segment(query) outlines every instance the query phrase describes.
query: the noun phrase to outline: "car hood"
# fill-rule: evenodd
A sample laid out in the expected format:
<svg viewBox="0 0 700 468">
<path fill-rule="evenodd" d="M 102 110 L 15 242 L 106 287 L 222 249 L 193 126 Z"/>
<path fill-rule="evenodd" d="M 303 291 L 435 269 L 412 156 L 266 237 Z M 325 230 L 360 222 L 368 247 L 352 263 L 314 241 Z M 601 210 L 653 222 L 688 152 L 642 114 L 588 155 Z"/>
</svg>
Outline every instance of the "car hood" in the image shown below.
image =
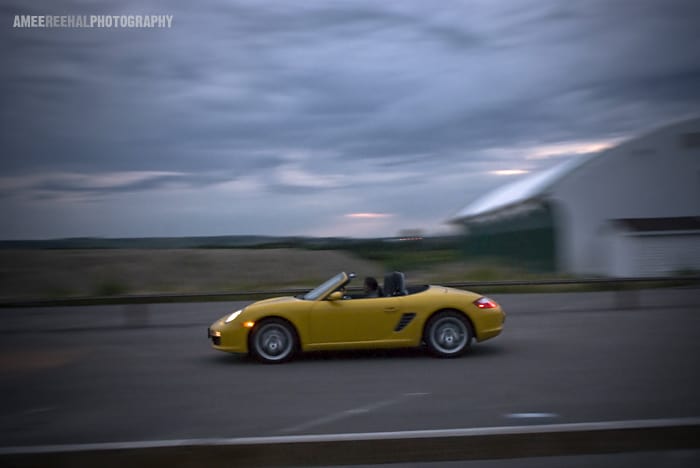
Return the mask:
<svg viewBox="0 0 700 468">
<path fill-rule="evenodd" d="M 267 299 L 255 302 L 249 305 L 248 308 L 251 308 L 259 306 L 264 306 L 272 304 L 277 304 L 295 302 L 301 300 L 292 296 L 286 296 L 284 297 L 280 297 Z"/>
</svg>

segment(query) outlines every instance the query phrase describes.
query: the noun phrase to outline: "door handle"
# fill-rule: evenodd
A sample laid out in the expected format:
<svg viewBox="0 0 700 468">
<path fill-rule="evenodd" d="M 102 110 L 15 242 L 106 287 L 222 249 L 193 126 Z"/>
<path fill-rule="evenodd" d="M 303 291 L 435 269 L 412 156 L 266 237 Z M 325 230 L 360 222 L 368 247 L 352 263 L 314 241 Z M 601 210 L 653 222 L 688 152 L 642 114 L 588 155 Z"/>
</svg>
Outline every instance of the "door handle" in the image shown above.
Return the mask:
<svg viewBox="0 0 700 468">
<path fill-rule="evenodd" d="M 398 309 L 395 307 L 386 307 L 385 306 L 384 311 L 388 313 L 396 312 Z"/>
</svg>

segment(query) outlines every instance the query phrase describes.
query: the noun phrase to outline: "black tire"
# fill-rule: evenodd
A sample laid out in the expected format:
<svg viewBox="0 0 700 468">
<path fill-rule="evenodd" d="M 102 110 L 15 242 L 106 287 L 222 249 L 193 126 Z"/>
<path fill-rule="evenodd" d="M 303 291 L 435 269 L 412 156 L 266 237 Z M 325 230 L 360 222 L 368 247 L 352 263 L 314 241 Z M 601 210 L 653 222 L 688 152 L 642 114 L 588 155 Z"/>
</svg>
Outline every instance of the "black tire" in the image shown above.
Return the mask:
<svg viewBox="0 0 700 468">
<path fill-rule="evenodd" d="M 255 325 L 251 333 L 249 343 L 249 349 L 252 356 L 259 361 L 265 363 L 281 363 L 290 360 L 296 352 L 298 345 L 298 339 L 295 329 L 287 321 L 275 318 L 270 318 L 262 321 Z"/>
<path fill-rule="evenodd" d="M 449 358 L 461 356 L 467 352 L 471 344 L 473 336 L 472 328 L 467 318 L 462 314 L 456 311 L 446 311 L 435 314 L 428 322 L 425 329 L 424 339 L 430 353 L 438 357 L 442 357 Z"/>
</svg>

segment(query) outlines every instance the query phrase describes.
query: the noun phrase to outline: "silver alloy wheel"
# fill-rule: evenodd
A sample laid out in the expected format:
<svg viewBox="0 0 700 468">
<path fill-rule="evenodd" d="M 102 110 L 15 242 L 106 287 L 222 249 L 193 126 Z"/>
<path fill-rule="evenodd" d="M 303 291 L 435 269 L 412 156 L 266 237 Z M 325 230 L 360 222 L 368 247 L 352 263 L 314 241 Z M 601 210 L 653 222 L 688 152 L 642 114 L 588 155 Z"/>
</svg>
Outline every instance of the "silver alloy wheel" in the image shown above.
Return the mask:
<svg viewBox="0 0 700 468">
<path fill-rule="evenodd" d="M 254 340 L 255 353 L 264 361 L 274 362 L 281 361 L 289 357 L 294 348 L 294 337 L 288 326 L 278 322 L 270 322 L 261 324 L 260 329 L 255 331 Z"/>
<path fill-rule="evenodd" d="M 468 344 L 470 340 L 470 333 L 464 321 L 457 317 L 450 315 L 446 315 L 437 318 L 431 325 L 428 331 L 428 338 L 430 346 L 437 352 L 442 355 L 454 355 L 461 352 Z"/>
</svg>

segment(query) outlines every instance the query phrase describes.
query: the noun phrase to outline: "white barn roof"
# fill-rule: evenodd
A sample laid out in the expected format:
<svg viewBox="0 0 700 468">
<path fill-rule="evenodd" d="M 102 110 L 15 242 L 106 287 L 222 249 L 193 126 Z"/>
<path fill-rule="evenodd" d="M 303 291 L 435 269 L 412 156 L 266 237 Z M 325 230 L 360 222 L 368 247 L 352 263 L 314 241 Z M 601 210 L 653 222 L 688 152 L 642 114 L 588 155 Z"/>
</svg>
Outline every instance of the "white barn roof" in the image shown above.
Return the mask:
<svg viewBox="0 0 700 468">
<path fill-rule="evenodd" d="M 507 184 L 488 193 L 469 204 L 455 215 L 449 222 L 456 222 L 488 213 L 532 199 L 543 194 L 556 182 L 599 153 L 591 153 L 573 157 L 544 171 L 532 174 L 513 182 Z"/>
</svg>

